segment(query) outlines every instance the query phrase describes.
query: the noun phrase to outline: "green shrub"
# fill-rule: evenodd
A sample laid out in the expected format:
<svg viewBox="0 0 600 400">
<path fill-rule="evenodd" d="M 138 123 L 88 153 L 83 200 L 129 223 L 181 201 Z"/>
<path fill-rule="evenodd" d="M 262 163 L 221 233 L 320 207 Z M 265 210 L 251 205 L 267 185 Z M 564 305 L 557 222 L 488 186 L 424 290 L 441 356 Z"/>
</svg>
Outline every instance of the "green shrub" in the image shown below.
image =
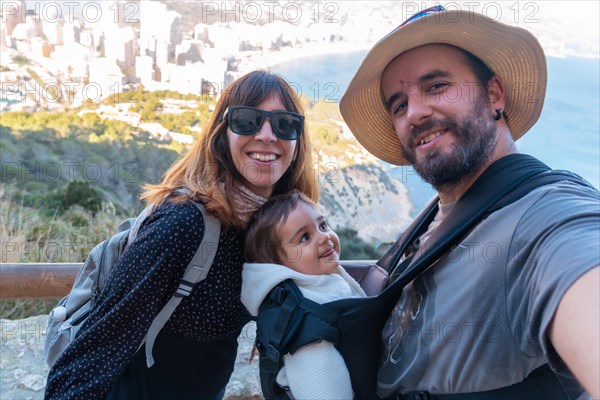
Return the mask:
<svg viewBox="0 0 600 400">
<path fill-rule="evenodd" d="M 100 210 L 102 206 L 102 195 L 96 188 L 92 187 L 88 181 L 70 181 L 67 186 L 62 197 L 61 209 L 66 210 L 72 206 L 78 205 L 94 213 Z"/>
<path fill-rule="evenodd" d="M 356 230 L 348 228 L 336 229 L 336 231 L 341 241 L 341 258 L 344 260 L 375 260 L 380 258 L 383 253 L 381 253 L 371 245 L 362 240 L 357 234 Z"/>
<path fill-rule="evenodd" d="M 71 262 L 82 262 L 93 247 L 114 233 L 119 222 L 125 218 L 116 214 L 113 204 L 106 204 L 95 213 L 76 205 L 69 208 L 65 214 L 61 216 L 43 214 L 37 209 L 25 207 L 17 201 L 14 195 L 19 189 L 8 184 L 0 184 L 0 206 L 1 262 L 6 263 L 18 263 L 37 262 L 48 263 Z M 47 313 L 56 304 L 57 300 L 0 300 L 0 318 L 19 319 Z"/>
</svg>

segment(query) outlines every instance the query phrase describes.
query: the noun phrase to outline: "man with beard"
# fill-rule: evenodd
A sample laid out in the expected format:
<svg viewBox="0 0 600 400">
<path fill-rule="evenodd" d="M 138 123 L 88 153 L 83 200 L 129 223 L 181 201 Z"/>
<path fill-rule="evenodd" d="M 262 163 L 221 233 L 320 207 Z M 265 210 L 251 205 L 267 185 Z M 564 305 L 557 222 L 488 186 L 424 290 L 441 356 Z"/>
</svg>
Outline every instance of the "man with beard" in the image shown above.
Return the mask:
<svg viewBox="0 0 600 400">
<path fill-rule="evenodd" d="M 378 377 L 378 395 L 383 398 L 420 399 L 585 398 L 600 398 L 600 308 L 599 193 L 595 188 L 566 180 L 538 187 L 483 219 L 460 242 L 405 288 L 383 330 L 383 352 Z M 436 6 L 417 14 L 379 41 L 367 55 L 340 102 L 341 112 L 350 129 L 365 148 L 384 161 L 398 165 L 411 164 L 421 177 L 435 188 L 439 197 L 429 210 L 437 211 L 432 221 L 409 248 L 416 259 L 435 246 L 436 230 L 460 213 L 464 196 L 481 186 L 485 172 L 518 159 L 537 160 L 517 152 L 515 141 L 532 127 L 540 115 L 545 94 L 547 73 L 544 52 L 535 37 L 525 30 L 498 23 L 479 14 Z M 546 385 L 548 375 L 556 385 Z"/>
</svg>

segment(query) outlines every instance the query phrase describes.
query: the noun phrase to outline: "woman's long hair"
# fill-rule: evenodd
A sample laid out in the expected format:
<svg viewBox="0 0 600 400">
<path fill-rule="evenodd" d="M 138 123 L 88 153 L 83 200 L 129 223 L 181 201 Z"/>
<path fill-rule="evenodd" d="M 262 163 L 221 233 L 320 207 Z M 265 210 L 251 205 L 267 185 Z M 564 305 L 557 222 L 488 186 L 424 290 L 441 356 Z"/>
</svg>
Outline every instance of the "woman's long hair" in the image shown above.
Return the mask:
<svg viewBox="0 0 600 400">
<path fill-rule="evenodd" d="M 181 156 L 167 171 L 162 182 L 157 185 L 148 184 L 144 186 L 145 191 L 141 196 L 148 204 L 160 202 L 179 188 L 187 188 L 191 193 L 186 195 L 176 194 L 170 197 L 175 201 L 184 201 L 191 198 L 204 203 L 206 210 L 216 216 L 225 227 L 243 227 L 244 223 L 236 216 L 229 201 L 234 182 L 243 180 L 233 162 L 227 139 L 227 119 L 222 117 L 227 108 L 234 105 L 257 106 L 270 96 L 279 95 L 286 110 L 304 114 L 303 106 L 292 88 L 283 78 L 265 71 L 259 70 L 250 73 L 237 79 L 223 91 L 209 122 L 203 133 L 188 152 Z M 294 189 L 301 191 L 315 203 L 318 199 L 318 188 L 316 180 L 312 173 L 311 150 L 310 141 L 305 128 L 297 142 L 294 158 L 289 167 L 274 187 L 273 195 L 285 193 Z"/>
</svg>

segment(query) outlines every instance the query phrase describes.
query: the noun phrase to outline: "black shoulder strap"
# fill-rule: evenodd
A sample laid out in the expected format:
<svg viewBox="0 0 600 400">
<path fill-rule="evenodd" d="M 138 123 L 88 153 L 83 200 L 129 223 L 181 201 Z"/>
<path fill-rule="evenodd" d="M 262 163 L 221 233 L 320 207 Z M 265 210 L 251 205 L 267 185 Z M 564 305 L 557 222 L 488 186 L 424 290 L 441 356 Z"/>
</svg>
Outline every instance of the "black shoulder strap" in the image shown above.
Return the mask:
<svg viewBox="0 0 600 400">
<path fill-rule="evenodd" d="M 409 226 L 400 237 L 386 252 L 377 262 L 378 265 L 385 269 L 390 273 L 398 265 L 401 258 L 407 251 L 409 246 L 426 231 L 428 227 L 434 218 L 438 210 L 439 197 L 436 196 L 417 217 Z"/>
<path fill-rule="evenodd" d="M 539 187 L 565 181 L 573 182 L 583 186 L 586 186 L 595 190 L 593 186 L 582 177 L 570 171 L 562 170 L 548 170 L 537 174 L 524 182 L 497 202 L 484 214 L 484 218 L 485 218 L 492 213 L 516 201 L 528 193 Z"/>
<path fill-rule="evenodd" d="M 286 280 L 274 288 L 263 302 L 260 308 L 257 320 L 257 330 L 256 345 L 259 351 L 259 369 L 261 385 L 265 399 L 289 400 L 285 390 L 276 384 L 276 377 L 283 364 L 283 355 L 282 350 L 285 342 L 289 341 L 290 331 L 297 329 L 294 319 L 295 311 L 299 303 L 297 287 Z M 271 311 L 273 306 L 277 308 L 276 312 Z"/>
<path fill-rule="evenodd" d="M 290 394 L 276 383 L 276 377 L 283 364 L 283 355 L 293 353 L 304 345 L 324 340 L 336 345 L 340 339 L 340 330 L 344 330 L 345 322 L 335 311 L 304 297 L 298 287 L 291 279 L 287 279 L 273 289 L 261 305 L 257 319 L 257 335 L 256 344 L 260 354 L 259 366 L 261 385 L 264 397 L 268 400 L 275 399 L 279 400 L 290 399 Z"/>
<path fill-rule="evenodd" d="M 427 241 L 432 245 L 417 258 L 413 259 L 409 266 L 403 271 L 394 269 L 396 265 L 388 267 L 392 272 L 391 277 L 392 282 L 402 274 L 404 283 L 409 282 L 419 275 L 456 244 L 483 219 L 493 212 L 519 199 L 537 187 L 560 181 L 569 180 L 589 186 L 584 180 L 576 175 L 566 171 L 553 171 L 546 165 L 533 157 L 523 154 L 511 154 L 495 162 L 484 172 L 461 198 L 453 209 Z M 425 222 L 432 219 L 431 213 L 438 210 L 435 205 L 425 212 L 426 217 L 421 219 Z M 407 233 L 402 238 L 413 239 L 419 235 Z M 407 248 L 409 244 L 403 243 L 396 248 Z M 421 234 L 424 229 L 421 225 Z"/>
<path fill-rule="evenodd" d="M 406 394 L 397 396 L 396 400 L 506 400 L 504 399 L 517 400 L 546 399 L 574 399 L 579 397 L 583 392 L 582 388 L 577 388 L 570 397 L 565 388 L 547 364 L 545 364 L 536 369 L 524 380 L 513 385 L 483 392 L 477 392 L 454 394 L 433 395 L 426 391 L 410 392 Z"/>
<path fill-rule="evenodd" d="M 567 181 L 592 188 L 594 187 L 579 176 L 569 171 L 553 170 L 533 157 L 521 154 L 514 154 L 503 158 L 490 166 L 463 196 L 429 239 L 429 243 L 433 243 L 426 252 L 411 261 L 405 262 L 395 271 L 393 265 L 390 281 L 394 280 L 394 285 L 404 286 L 428 269 L 440 256 L 448 251 L 482 220 L 486 218 L 492 213 L 518 200 L 535 189 L 546 185 Z M 477 393 L 472 396 L 432 396 L 427 392 L 413 392 L 411 399 L 431 399 L 450 400 L 461 398 L 483 400 L 493 400 L 507 398 L 523 399 L 536 397 L 545 390 L 551 389 L 558 398 L 569 398 L 570 394 L 582 393 L 580 387 L 565 388 L 547 365 L 540 368 L 524 381 L 507 388 L 502 388 L 495 391 Z M 419 221 L 431 221 L 432 207 L 423 213 L 424 217 Z M 419 235 L 414 233 L 405 233 L 400 240 L 413 240 Z M 414 224 L 415 233 L 425 231 L 419 224 Z M 404 243 L 395 247 L 399 249 L 406 249 L 409 244 Z"/>
</svg>

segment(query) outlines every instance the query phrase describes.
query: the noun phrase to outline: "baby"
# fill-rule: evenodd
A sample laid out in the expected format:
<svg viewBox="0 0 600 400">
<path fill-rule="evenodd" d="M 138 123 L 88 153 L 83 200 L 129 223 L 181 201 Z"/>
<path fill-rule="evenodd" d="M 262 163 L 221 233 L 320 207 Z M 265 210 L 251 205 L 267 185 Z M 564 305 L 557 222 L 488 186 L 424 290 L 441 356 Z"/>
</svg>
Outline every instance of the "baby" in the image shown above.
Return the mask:
<svg viewBox="0 0 600 400">
<path fill-rule="evenodd" d="M 292 279 L 305 297 L 320 304 L 351 297 L 366 297 L 365 293 L 355 280 L 347 274 L 339 264 L 340 241 L 314 203 L 300 192 L 294 191 L 288 194 L 271 197 L 253 216 L 248 226 L 245 250 L 247 263 L 243 267 L 241 300 L 252 315 L 256 316 L 262 302 L 272 289 L 285 279 Z M 311 399 L 353 399 L 353 393 L 349 373 L 342 357 L 331 342 L 321 341 L 303 347 L 295 353 L 284 355 L 284 366 L 279 372 L 276 380 L 279 385 L 290 390 L 296 400 Z"/>
</svg>

